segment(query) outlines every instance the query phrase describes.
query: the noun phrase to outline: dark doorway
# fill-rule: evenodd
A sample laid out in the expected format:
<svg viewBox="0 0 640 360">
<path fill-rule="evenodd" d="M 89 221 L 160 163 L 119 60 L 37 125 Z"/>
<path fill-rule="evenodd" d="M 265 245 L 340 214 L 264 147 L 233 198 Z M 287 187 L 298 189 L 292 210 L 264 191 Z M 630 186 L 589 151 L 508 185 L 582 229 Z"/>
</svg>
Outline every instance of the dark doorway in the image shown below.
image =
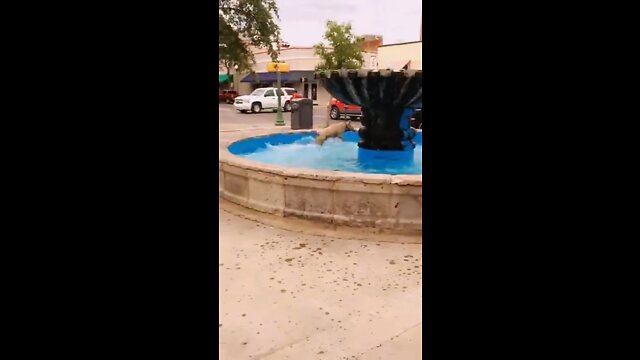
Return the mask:
<svg viewBox="0 0 640 360">
<path fill-rule="evenodd" d="M 312 100 L 317 100 L 317 84 L 313 83 L 315 84 L 311 84 Z"/>
<path fill-rule="evenodd" d="M 309 98 L 309 85 L 310 84 L 306 83 L 304 85 L 303 95 L 305 98 Z"/>
</svg>

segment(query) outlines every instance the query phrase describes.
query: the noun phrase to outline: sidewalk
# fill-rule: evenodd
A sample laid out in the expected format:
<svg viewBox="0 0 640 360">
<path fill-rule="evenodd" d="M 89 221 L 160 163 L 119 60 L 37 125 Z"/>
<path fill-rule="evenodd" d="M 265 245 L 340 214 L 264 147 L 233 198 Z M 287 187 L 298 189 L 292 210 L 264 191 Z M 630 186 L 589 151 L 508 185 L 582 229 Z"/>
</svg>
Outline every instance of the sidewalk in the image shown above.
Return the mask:
<svg viewBox="0 0 640 360">
<path fill-rule="evenodd" d="M 311 235 L 282 229 L 243 218 L 220 206 L 219 267 L 219 355 L 221 360 L 263 359 L 267 360 L 286 359 L 401 359 L 406 360 L 421 359 L 422 254 L 420 245 L 351 240 L 343 238 Z"/>
<path fill-rule="evenodd" d="M 383 235 L 333 229 L 326 224 L 302 223 L 290 219 L 266 215 L 243 208 L 220 199 L 219 204 L 219 359 L 224 360 L 310 360 L 314 359 L 415 360 L 422 358 L 422 248 L 417 239 L 395 237 L 392 242 Z M 275 114 L 235 114 L 227 109 L 221 109 L 219 140 L 224 144 L 241 130 L 286 131 L 290 129 L 288 113 L 284 115 L 286 126 L 275 127 Z M 318 117 L 314 127 L 322 129 L 327 119 Z"/>
</svg>

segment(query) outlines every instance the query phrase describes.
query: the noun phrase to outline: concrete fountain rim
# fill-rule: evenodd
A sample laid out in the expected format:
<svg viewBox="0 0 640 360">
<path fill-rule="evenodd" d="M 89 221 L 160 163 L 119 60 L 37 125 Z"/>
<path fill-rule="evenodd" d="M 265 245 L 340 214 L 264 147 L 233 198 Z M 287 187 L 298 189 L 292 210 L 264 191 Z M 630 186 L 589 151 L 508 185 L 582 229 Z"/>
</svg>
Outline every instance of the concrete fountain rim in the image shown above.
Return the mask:
<svg viewBox="0 0 640 360">
<path fill-rule="evenodd" d="M 274 128 L 276 129 L 240 130 L 231 135 L 229 139 L 220 142 L 219 153 L 219 168 L 226 164 L 240 167 L 259 172 L 278 175 L 287 177 L 300 178 L 329 181 L 348 180 L 355 180 L 370 184 L 388 184 L 422 186 L 422 175 L 404 175 L 374 174 L 314 169 L 309 168 L 289 167 L 265 163 L 252 160 L 232 154 L 227 148 L 233 144 L 240 141 L 255 138 L 264 138 L 272 135 L 283 134 L 314 133 L 314 129 L 295 130 Z M 419 128 L 417 131 L 422 132 Z"/>
</svg>

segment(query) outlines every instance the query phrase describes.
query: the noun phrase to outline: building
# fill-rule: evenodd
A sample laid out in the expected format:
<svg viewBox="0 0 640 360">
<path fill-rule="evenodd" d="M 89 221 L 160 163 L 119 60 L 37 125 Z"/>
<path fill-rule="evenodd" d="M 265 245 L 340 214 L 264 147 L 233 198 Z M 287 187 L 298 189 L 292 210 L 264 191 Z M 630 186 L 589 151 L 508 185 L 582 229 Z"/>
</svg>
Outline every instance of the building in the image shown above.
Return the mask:
<svg viewBox="0 0 640 360">
<path fill-rule="evenodd" d="M 377 58 L 378 48 L 383 45 L 383 40 L 382 36 L 378 35 L 364 35 L 359 37 L 362 41 L 363 45 L 363 59 L 364 61 L 362 67 L 364 69 L 371 69 L 369 70 L 377 69 L 378 63 Z"/>
<path fill-rule="evenodd" d="M 281 73 L 281 87 L 293 87 L 303 96 L 312 100 L 316 105 L 329 103 L 330 96 L 326 90 L 318 85 L 318 83 L 314 78 L 315 67 L 321 62 L 320 58 L 315 54 L 313 47 L 293 47 L 289 46 L 280 50 L 279 60 L 289 64 L 290 70 L 288 73 Z M 267 72 L 267 66 L 272 60 L 266 50 L 259 50 L 254 52 L 255 62 L 253 69 L 254 73 L 240 76 L 239 92 L 242 94 L 247 94 L 259 87 L 265 87 L 276 86 L 276 73 L 271 73 Z"/>
<path fill-rule="evenodd" d="M 377 58 L 378 64 L 378 69 L 405 70 L 422 70 L 422 41 L 413 41 L 409 42 L 383 45 L 378 48 Z"/>
<path fill-rule="evenodd" d="M 281 73 L 281 87 L 293 87 L 303 96 L 313 100 L 315 105 L 324 105 L 330 101 L 331 96 L 323 87 L 319 86 L 319 82 L 314 78 L 315 68 L 322 60 L 316 55 L 313 47 L 295 47 L 283 42 L 280 50 L 279 61 L 288 63 L 290 68 L 289 73 Z M 239 94 L 250 94 L 255 88 L 277 86 L 276 73 L 267 73 L 267 66 L 272 60 L 266 50 L 254 47 L 246 38 L 245 43 L 254 54 L 255 62 L 252 73 L 235 74 L 238 79 L 234 79 L 234 70 L 231 70 L 231 76 L 227 77 L 226 70 L 221 67 L 219 73 L 219 79 L 220 89 L 232 89 L 237 88 Z M 382 36 L 376 35 L 365 35 L 360 37 L 363 41 L 363 69 L 376 69 L 378 65 L 378 51 L 383 42 Z"/>
<path fill-rule="evenodd" d="M 382 36 L 378 35 L 363 35 L 359 37 L 362 40 L 363 44 L 363 51 L 366 53 L 377 53 L 377 51 L 378 47 L 383 45 L 383 40 Z"/>
<path fill-rule="evenodd" d="M 302 96 L 313 100 L 315 105 L 324 105 L 330 101 L 331 95 L 315 80 L 314 75 L 316 66 L 321 63 L 321 59 L 316 55 L 313 47 L 292 47 L 287 45 L 280 49 L 279 61 L 289 63 L 290 73 L 281 73 L 281 86 L 295 88 Z M 267 72 L 267 64 L 273 61 L 266 51 L 257 48 L 254 52 L 255 62 L 253 69 L 254 73 L 240 76 L 239 92 L 246 95 L 258 87 L 265 87 L 276 86 L 276 74 Z M 375 35 L 365 35 L 365 50 L 363 54 L 363 69 L 375 69 L 377 65 L 377 48 L 382 42 L 382 37 Z"/>
</svg>

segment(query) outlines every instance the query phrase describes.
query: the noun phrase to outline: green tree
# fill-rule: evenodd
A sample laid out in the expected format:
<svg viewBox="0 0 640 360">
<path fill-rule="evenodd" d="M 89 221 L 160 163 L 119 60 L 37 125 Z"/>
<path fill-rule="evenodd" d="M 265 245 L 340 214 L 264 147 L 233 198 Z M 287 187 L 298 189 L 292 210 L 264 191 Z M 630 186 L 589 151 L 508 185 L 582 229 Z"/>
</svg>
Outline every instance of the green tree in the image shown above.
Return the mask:
<svg viewBox="0 0 640 360">
<path fill-rule="evenodd" d="M 334 21 L 327 21 L 324 39 L 328 42 L 329 46 L 327 46 L 323 43 L 319 43 L 314 46 L 315 52 L 323 61 L 316 66 L 316 70 L 351 69 L 360 69 L 364 61 L 362 53 L 362 40 L 355 36 L 352 32 L 352 28 L 350 23 L 340 24 Z"/>
<path fill-rule="evenodd" d="M 233 28 L 226 23 L 221 21 L 219 24 L 219 34 L 220 38 L 225 40 L 224 44 L 221 42 L 219 46 L 219 62 L 226 70 L 228 76 L 233 68 L 238 64 L 238 72 L 243 72 L 251 70 L 252 66 L 255 62 L 253 54 L 251 52 L 234 30 Z"/>
<path fill-rule="evenodd" d="M 220 61 L 229 63 L 233 67 L 236 63 L 240 67 L 252 66 L 253 56 L 244 44 L 242 38 L 243 36 L 250 40 L 254 46 L 266 48 L 273 60 L 277 60 L 278 53 L 273 44 L 280 43 L 280 30 L 274 19 L 279 19 L 277 6 L 275 0 L 219 0 L 219 39 Z"/>
</svg>

